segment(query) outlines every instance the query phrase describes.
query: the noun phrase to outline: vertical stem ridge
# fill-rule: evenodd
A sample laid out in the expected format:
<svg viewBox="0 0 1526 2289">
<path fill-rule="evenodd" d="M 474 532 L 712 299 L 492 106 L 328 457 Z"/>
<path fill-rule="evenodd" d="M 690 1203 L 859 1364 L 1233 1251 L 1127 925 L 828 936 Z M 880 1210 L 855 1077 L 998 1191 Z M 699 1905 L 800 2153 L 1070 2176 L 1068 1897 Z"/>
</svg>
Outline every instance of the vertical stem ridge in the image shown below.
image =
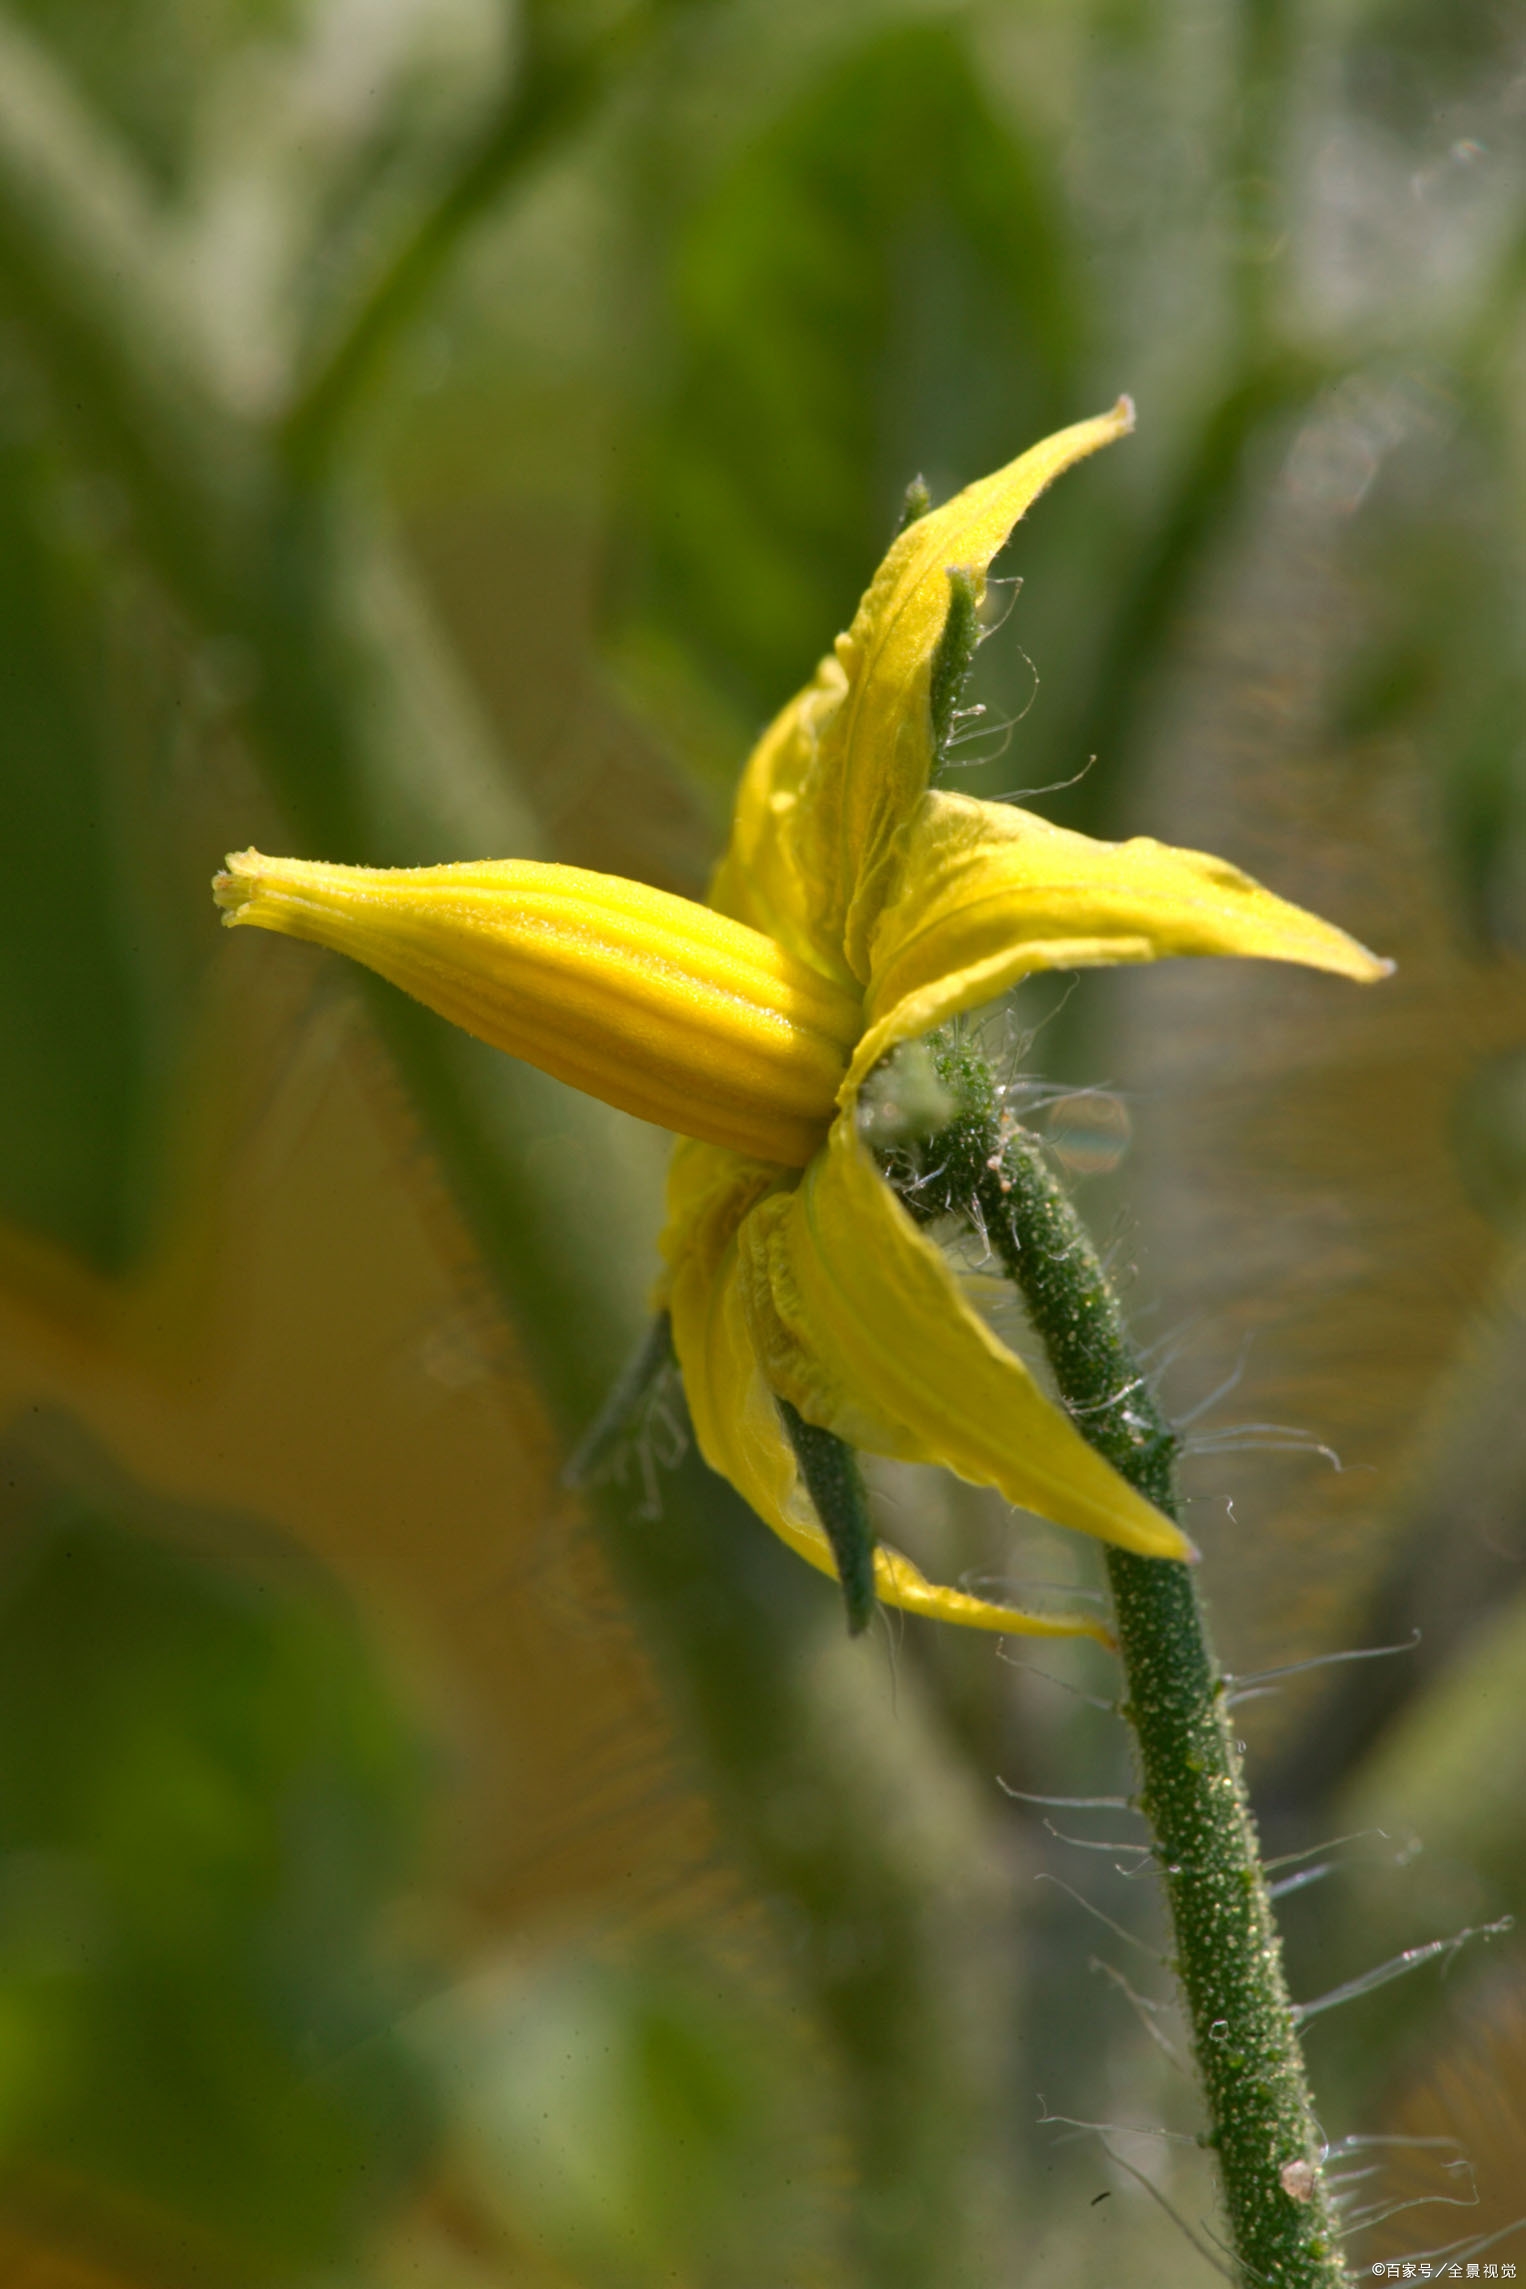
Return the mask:
<svg viewBox="0 0 1526 2289">
<path fill-rule="evenodd" d="M 1344 2281 L 1338 2225 L 1320 2174 L 1321 2142 L 1282 1966 L 1281 1949 L 1234 1737 L 1189 1567 L 1109 1549 L 1107 1562 L 1142 1784 L 1141 1802 L 1159 1853 L 1175 1940 L 1175 1954 L 1221 2175 L 1234 2250 L 1245 2283 L 1288 2289 L 1337 2289 Z M 939 1172 L 906 1195 L 906 1206 L 921 1219 L 952 1211 L 979 1218 L 1045 1345 L 1063 1401 L 1084 1436 L 1146 1497 L 1174 1516 L 1177 1439 L 1149 1389 L 1097 1251 L 1036 1141 L 1002 1112 L 990 1071 L 965 1041 L 953 1041 L 940 1063 L 966 1112 L 923 1150 L 924 1165 Z"/>
</svg>

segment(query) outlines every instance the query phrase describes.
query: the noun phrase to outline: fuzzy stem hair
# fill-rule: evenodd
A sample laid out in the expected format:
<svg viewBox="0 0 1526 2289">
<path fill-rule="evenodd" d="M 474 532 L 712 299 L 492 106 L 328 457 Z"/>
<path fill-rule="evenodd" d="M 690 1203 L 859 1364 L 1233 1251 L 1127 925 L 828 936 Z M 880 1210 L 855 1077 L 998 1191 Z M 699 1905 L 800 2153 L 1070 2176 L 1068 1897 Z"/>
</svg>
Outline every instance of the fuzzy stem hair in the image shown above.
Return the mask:
<svg viewBox="0 0 1526 2289">
<path fill-rule="evenodd" d="M 1150 1824 L 1166 1890 L 1180 1978 L 1239 2272 L 1248 2289 L 1337 2289 L 1345 2280 L 1335 2214 L 1320 2172 L 1322 2148 L 1242 1769 L 1192 1573 L 1181 1563 L 1109 1549 L 1107 1563 L 1141 1783 L 1139 1802 Z M 982 1226 L 1045 1347 L 1063 1402 L 1083 1435 L 1139 1491 L 1174 1518 L 1177 1439 L 1151 1390 L 1097 1251 L 1036 1139 L 1005 1115 L 990 1067 L 967 1039 L 955 1033 L 938 1045 L 937 1068 L 962 1108 L 959 1117 L 917 1155 L 922 1169 L 891 1165 L 889 1174 L 919 1177 L 903 1194 L 908 1210 L 923 1221 L 952 1212 Z"/>
</svg>

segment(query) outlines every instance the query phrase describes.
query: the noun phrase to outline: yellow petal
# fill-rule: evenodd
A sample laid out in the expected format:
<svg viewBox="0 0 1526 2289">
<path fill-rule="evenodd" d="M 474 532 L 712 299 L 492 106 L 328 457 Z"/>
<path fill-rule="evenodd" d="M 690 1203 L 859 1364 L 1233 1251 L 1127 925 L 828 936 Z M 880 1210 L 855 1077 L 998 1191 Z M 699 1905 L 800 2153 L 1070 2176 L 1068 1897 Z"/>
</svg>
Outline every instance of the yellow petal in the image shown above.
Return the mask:
<svg viewBox="0 0 1526 2289">
<path fill-rule="evenodd" d="M 873 931 L 866 1032 L 853 1062 L 855 1083 L 894 1043 L 924 1034 L 957 1013 L 991 999 L 1034 970 L 1146 961 L 1174 955 L 1238 955 L 1297 962 L 1368 982 L 1392 969 L 1346 933 L 1272 894 L 1225 860 L 1141 838 L 1110 844 L 1054 826 L 1024 811 L 942 792 L 927 794 L 905 830 L 895 887 Z"/>
<path fill-rule="evenodd" d="M 670 1269 L 661 1296 L 672 1316 L 673 1337 L 698 1447 L 710 1466 L 726 1478 L 778 1536 L 813 1568 L 835 1579 L 836 1567 L 829 1543 L 812 1507 L 753 1336 L 743 1277 L 748 1226 L 788 1199 L 779 1171 L 713 1147 L 687 1141 L 676 1148 L 669 1190 L 669 1222 L 663 1245 Z M 876 1590 L 881 1602 L 955 1624 L 1017 1634 L 1111 1638 L 1094 1615 L 1032 1613 L 929 1582 L 904 1555 L 881 1546 L 875 1553 Z"/>
<path fill-rule="evenodd" d="M 1123 399 L 1109 413 L 1060 432 L 912 524 L 892 545 L 851 624 L 808 687 L 775 719 L 750 760 L 740 788 L 731 842 L 710 892 L 715 906 L 778 938 L 794 955 L 844 983 L 867 976 L 867 935 L 883 895 L 891 838 L 927 784 L 932 764 L 929 677 L 949 608 L 951 566 L 982 577 L 994 556 L 1035 497 L 1067 467 L 1130 428 L 1133 408 Z"/>
<path fill-rule="evenodd" d="M 860 1020 L 858 1003 L 760 933 L 693 902 L 613 876 L 526 861 L 483 862 L 407 870 L 381 870 L 268 859 L 251 850 L 231 857 L 213 888 L 230 924 L 249 923 L 320 943 L 353 956 L 463 1028 L 570 1084 L 652 1122 L 787 1165 L 801 1166 L 821 1141 Z"/>
<path fill-rule="evenodd" d="M 1050 437 L 909 526 L 892 545 L 836 653 L 847 677 L 847 693 L 823 736 L 813 819 L 819 866 L 835 873 L 833 918 L 841 930 L 849 969 L 862 980 L 867 977 L 867 939 L 883 897 L 892 840 L 928 784 L 932 763 L 930 672 L 950 607 L 949 568 L 971 572 L 982 587 L 986 569 L 1030 504 L 1062 471 L 1132 428 L 1133 406 L 1122 398 L 1108 414 L 1079 423 Z"/>
<path fill-rule="evenodd" d="M 695 1436 L 702 1455 L 777 1531 L 798 1470 L 777 1406 L 762 1377 L 736 1285 L 737 1233 L 755 1204 L 776 1192 L 783 1180 L 778 1170 L 715 1147 L 687 1141 L 675 1148 L 669 1183 L 667 1228 L 661 1245 L 669 1269 L 659 1298 L 671 1313 L 673 1338 Z"/>
<path fill-rule="evenodd" d="M 969 1305 L 941 1251 L 910 1221 L 856 1136 L 850 1107 L 796 1189 L 764 1199 L 748 1214 L 739 1235 L 740 1276 L 752 1338 L 768 1381 L 806 1417 L 869 1451 L 946 1466 L 973 1483 L 995 1486 L 1014 1504 L 1144 1555 L 1184 1558 L 1192 1553 L 1185 1536 L 1103 1461 Z"/>
<path fill-rule="evenodd" d="M 821 662 L 814 680 L 780 712 L 753 750 L 739 784 L 729 844 L 710 886 L 709 901 L 715 908 L 775 938 L 798 958 L 857 991 L 834 934 L 822 926 L 823 885 L 818 844 L 810 828 L 810 802 L 802 793 L 814 783 L 821 737 L 841 703 L 847 681 L 835 656 Z"/>
</svg>

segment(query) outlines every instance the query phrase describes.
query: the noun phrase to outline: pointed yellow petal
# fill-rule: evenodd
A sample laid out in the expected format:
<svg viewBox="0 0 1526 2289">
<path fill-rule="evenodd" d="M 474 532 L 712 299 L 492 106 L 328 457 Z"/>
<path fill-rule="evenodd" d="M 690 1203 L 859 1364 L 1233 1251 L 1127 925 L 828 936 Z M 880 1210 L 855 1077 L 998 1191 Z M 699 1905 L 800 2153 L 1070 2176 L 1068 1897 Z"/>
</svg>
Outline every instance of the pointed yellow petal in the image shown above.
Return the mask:
<svg viewBox="0 0 1526 2289">
<path fill-rule="evenodd" d="M 784 1199 L 779 1172 L 708 1145 L 684 1142 L 675 1151 L 669 1189 L 669 1221 L 663 1244 L 669 1267 L 661 1299 L 671 1312 L 673 1336 L 697 1443 L 709 1465 L 729 1480 L 768 1526 L 814 1569 L 835 1578 L 836 1567 L 827 1537 L 816 1518 L 753 1337 L 743 1280 L 744 1250 L 739 1238 L 750 1222 Z M 1016 1634 L 1095 1637 L 1110 1643 L 1107 1627 L 1091 1614 L 1031 1613 L 931 1583 L 900 1553 L 881 1547 L 875 1555 L 876 1589 L 882 1602 L 954 1624 Z"/>
<path fill-rule="evenodd" d="M 930 672 L 949 611 L 949 568 L 972 572 L 981 585 L 990 562 L 1036 497 L 1064 470 L 1132 428 L 1134 408 L 1123 398 L 1109 413 L 1062 430 L 912 524 L 892 545 L 836 653 L 847 677 L 847 694 L 824 735 L 813 819 L 818 866 L 835 874 L 833 919 L 842 930 L 848 966 L 858 978 L 867 977 L 867 940 L 883 896 L 892 839 L 926 787 L 932 766 Z"/>
<path fill-rule="evenodd" d="M 854 1060 L 856 1081 L 896 1042 L 924 1034 L 954 1014 L 992 999 L 1033 970 L 1147 961 L 1174 955 L 1239 955 L 1297 962 L 1363 981 L 1379 979 L 1392 968 L 1339 929 L 1281 899 L 1222 859 L 1140 838 L 1116 845 L 1056 827 L 1024 811 L 941 792 L 927 794 L 905 832 L 895 886 L 873 932 L 867 1030 Z"/>
<path fill-rule="evenodd" d="M 810 1419 L 863 1448 L 908 1460 L 943 1464 L 975 1483 L 995 1486 L 1014 1504 L 1145 1555 L 1187 1558 L 1191 1546 L 1175 1526 L 1125 1483 L 1042 1392 L 1025 1367 L 970 1309 L 942 1252 L 912 1224 L 856 1136 L 850 1108 L 835 1125 L 827 1148 L 811 1165 L 797 1189 L 762 1200 L 742 1225 L 738 1243 L 748 1319 L 767 1381 Z"/>
<path fill-rule="evenodd" d="M 881 1545 L 875 1552 L 876 1593 L 881 1603 L 932 1619 L 991 1632 L 1058 1638 L 1085 1636 L 1112 1647 L 1116 1641 L 1110 1628 L 1094 1614 L 1067 1612 L 1044 1613 L 985 1600 L 948 1586 L 931 1583 L 903 1553 Z"/>
<path fill-rule="evenodd" d="M 982 580 L 989 563 L 1033 500 L 1060 472 L 1132 426 L 1132 407 L 1122 399 L 1110 413 L 1059 432 L 917 521 L 894 541 L 847 632 L 806 689 L 774 720 L 749 762 L 738 797 L 732 839 L 710 892 L 716 907 L 778 938 L 796 957 L 844 983 L 867 976 L 866 939 L 881 900 L 891 837 L 927 784 L 931 766 L 930 672 L 949 608 L 949 568 L 960 567 Z"/>
<path fill-rule="evenodd" d="M 822 1139 L 860 1018 L 857 1001 L 796 961 L 772 939 L 691 901 L 613 876 L 516 860 L 387 871 L 266 858 L 249 851 L 233 855 L 213 888 L 230 924 L 250 923 L 329 946 L 356 958 L 467 1031 L 604 1100 L 655 1123 L 788 1165 L 802 1166 Z"/>
</svg>

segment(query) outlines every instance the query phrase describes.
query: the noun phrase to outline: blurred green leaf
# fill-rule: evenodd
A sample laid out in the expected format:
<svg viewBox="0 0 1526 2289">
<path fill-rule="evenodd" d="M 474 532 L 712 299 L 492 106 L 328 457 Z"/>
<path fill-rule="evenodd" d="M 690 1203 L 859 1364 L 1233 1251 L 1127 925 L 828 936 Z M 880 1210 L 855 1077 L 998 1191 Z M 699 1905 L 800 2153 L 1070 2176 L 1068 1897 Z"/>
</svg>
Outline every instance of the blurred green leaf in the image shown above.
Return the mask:
<svg viewBox="0 0 1526 2289">
<path fill-rule="evenodd" d="M 65 1244 L 105 1271 L 123 1270 L 141 1240 L 144 1190 L 138 1152 L 151 1050 L 129 912 L 122 900 L 109 760 L 111 734 L 103 711 L 105 574 L 87 536 L 92 497 L 86 482 L 55 465 L 32 441 L 0 426 L 0 762 L 0 1216 Z"/>
<path fill-rule="evenodd" d="M 1509 8 L 1493 0 L 1460 0 L 1460 4 L 1438 9 L 1428 0 L 1379 0 L 1361 11 L 1341 63 L 1345 95 L 1353 112 L 1371 118 L 1393 132 L 1415 140 L 1445 139 L 1457 132 L 1457 106 L 1505 83 L 1518 64 L 1518 31 Z"/>
<path fill-rule="evenodd" d="M 823 2194 L 817 2175 L 822 2124 L 803 2056 L 747 1980 L 715 1957 L 680 1959 L 672 1947 L 656 1944 L 617 1964 L 569 1949 L 527 1962 L 511 1976 L 476 1980 L 428 2011 L 426 2039 L 457 2101 L 478 2185 L 522 2240 L 606 2289 L 651 2289 L 678 2280 L 772 2289 L 779 2280 L 818 2276 Z"/>
<path fill-rule="evenodd" d="M 1511 1233 L 1526 1229 L 1526 1050 L 1525 1046 L 1486 1056 L 1468 1078 L 1453 1109 L 1453 1141 L 1462 1180 L 1472 1201 L 1479 1211 Z"/>
<path fill-rule="evenodd" d="M 1481 663 L 1488 679 L 1474 695 L 1466 734 L 1443 764 L 1444 812 L 1472 928 L 1483 945 L 1526 950 L 1526 687 L 1507 642 L 1501 644 L 1494 661 Z"/>
<path fill-rule="evenodd" d="M 240 39 L 287 31 L 299 16 L 298 0 L 19 0 L 16 12 L 47 39 L 56 56 L 134 146 L 140 159 L 168 187 L 178 179 L 193 146 L 198 98 L 218 60 Z"/>
<path fill-rule="evenodd" d="M 219 1566 L 196 1549 L 248 1539 L 235 1525 L 155 1504 L 102 1478 L 82 1492 L 12 1442 L 6 1457 L 4 1568 L 0 1576 L 0 2176 L 14 2205 L 65 2232 L 133 2250 L 163 2278 L 238 2280 L 341 2255 L 358 2227 L 407 2180 L 424 2144 L 423 2086 L 389 2030 L 404 1996 L 379 1959 L 374 1928 L 408 1861 L 417 1815 L 419 1756 L 348 1616 L 332 1594 L 280 1565 Z"/>
<path fill-rule="evenodd" d="M 692 645 L 703 668 L 753 714 L 772 707 L 808 674 L 831 631 L 847 624 L 865 577 L 885 546 L 905 484 L 921 467 L 939 494 L 1003 459 L 1074 411 L 1067 394 L 1079 334 L 1071 263 L 1052 182 L 992 107 L 957 23 L 903 25 L 854 54 L 749 146 L 681 221 L 670 264 L 671 366 L 664 404 L 647 434 L 637 610 Z"/>
<path fill-rule="evenodd" d="M 1526 1657 L 1526 1606 L 1518 1592 L 1383 1735 L 1331 1810 L 1337 1833 L 1349 1841 L 1328 1855 L 1335 1869 L 1305 1900 L 1290 1901 L 1285 1912 L 1295 1977 L 1307 1995 L 1312 1971 L 1326 1989 L 1431 1942 L 1474 1932 L 1454 1958 L 1430 1959 L 1383 1989 L 1332 2009 L 1311 2034 L 1310 2062 L 1323 2100 L 1347 2119 L 1359 2118 L 1401 2062 L 1418 2063 L 1467 2012 L 1467 1997 L 1522 1964 L 1521 1933 L 1486 1929 L 1517 1909 L 1526 1889 L 1526 1845 L 1519 1813 L 1526 1781 L 1526 1741 L 1520 1722 L 1522 1664 Z"/>
<path fill-rule="evenodd" d="M 1420 746 L 1437 783 L 1439 819 L 1462 926 L 1481 948 L 1518 950 L 1526 938 L 1526 690 L 1519 663 L 1526 591 L 1512 498 L 1491 455 L 1481 452 L 1488 426 L 1480 408 L 1472 425 L 1456 430 L 1437 422 L 1415 439 L 1394 483 L 1379 489 L 1372 511 L 1352 536 L 1352 555 L 1373 592 L 1367 639 L 1355 652 L 1331 711 L 1339 735 L 1358 742 L 1410 737 Z"/>
</svg>

